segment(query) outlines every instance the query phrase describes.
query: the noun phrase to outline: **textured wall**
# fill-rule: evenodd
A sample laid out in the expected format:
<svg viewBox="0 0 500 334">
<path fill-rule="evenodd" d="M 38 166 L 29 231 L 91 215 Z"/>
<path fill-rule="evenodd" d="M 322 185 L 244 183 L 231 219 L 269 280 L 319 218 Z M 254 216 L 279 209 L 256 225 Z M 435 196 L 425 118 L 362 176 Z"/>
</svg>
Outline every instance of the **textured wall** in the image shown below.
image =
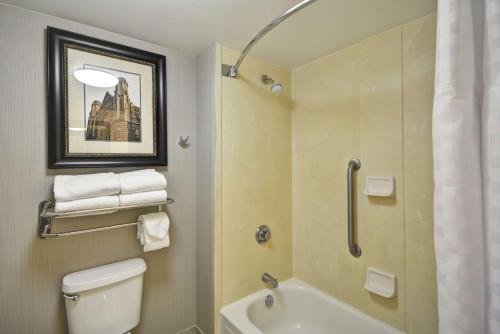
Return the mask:
<svg viewBox="0 0 500 334">
<path fill-rule="evenodd" d="M 225 305 L 264 287 L 260 276 L 266 271 L 282 280 L 292 276 L 291 213 L 291 120 L 289 107 L 290 81 L 290 72 L 249 56 L 241 68 L 237 80 L 223 77 L 222 81 L 220 131 L 217 139 L 220 143 L 220 176 L 217 180 L 221 187 L 221 223 L 220 238 L 222 255 L 220 264 L 221 304 Z M 262 224 L 269 225 L 273 234 L 269 243 L 260 246 L 255 240 L 255 229 Z M 262 74 L 266 74 L 281 82 L 284 86 L 284 92 L 278 96 L 271 94 L 269 85 L 265 85 L 260 82 Z M 222 47 L 222 64 L 234 64 L 239 53 Z"/>
<path fill-rule="evenodd" d="M 222 77 L 221 73 L 222 69 L 222 46 L 215 43 L 215 69 L 214 94 L 215 98 L 214 105 L 215 112 L 214 116 L 215 124 L 215 148 L 214 156 L 215 160 L 214 167 L 214 203 L 213 248 L 213 283 L 214 327 L 214 333 L 220 333 L 220 316 L 219 311 L 222 306 L 222 242 L 222 174 L 222 142 L 221 138 L 222 128 Z"/>
<path fill-rule="evenodd" d="M 213 208 L 214 203 L 213 198 L 214 189 L 213 184 L 214 172 L 215 114 L 214 104 L 215 94 L 214 90 L 215 80 L 215 45 L 214 44 L 197 57 L 197 138 L 198 142 L 197 149 L 197 231 L 196 235 L 197 263 L 196 289 L 197 293 L 197 324 L 205 334 L 213 333 L 213 230 L 213 219 L 214 215 Z"/>
<path fill-rule="evenodd" d="M 172 334 L 195 323 L 196 319 L 196 238 L 195 222 L 196 216 L 196 91 L 195 76 L 196 60 L 178 52 L 73 22 L 0 4 L 0 99 L 2 107 L 0 114 L 0 153 L 1 159 L 0 190 L 0 333 L 67 333 L 66 316 L 60 290 L 62 277 L 68 273 L 89 267 L 138 256 L 143 257 L 149 266 L 145 274 L 142 317 L 141 323 L 136 333 L 155 334 Z M 169 194 L 177 202 L 168 209 L 172 221 L 170 249 L 144 254 L 135 239 L 135 230 L 131 228 L 50 240 L 38 240 L 36 232 L 38 202 L 50 196 L 53 176 L 60 173 L 84 173 L 101 171 L 105 169 L 47 171 L 46 122 L 46 86 L 45 29 L 47 25 L 69 30 L 163 54 L 167 56 L 167 78 L 169 167 L 161 169 L 167 175 Z M 87 227 L 96 224 L 108 224 L 134 220 L 139 212 L 131 212 L 96 218 L 75 219 L 71 226 Z M 184 151 L 174 143 L 179 135 L 190 135 L 193 145 Z"/>
<path fill-rule="evenodd" d="M 406 287 L 406 327 L 409 334 L 429 334 L 438 333 L 436 277 L 434 245 L 433 202 L 434 185 L 433 180 L 432 139 L 432 112 L 434 89 L 435 55 L 436 36 L 436 15 L 432 14 L 403 26 L 403 112 L 404 148 L 405 253 Z"/>
<path fill-rule="evenodd" d="M 435 32 L 435 16 L 430 16 L 374 36 L 358 44 L 301 67 L 292 72 L 293 179 L 294 275 L 372 315 L 402 329 L 408 328 L 409 333 L 432 333 L 437 331 L 432 221 L 432 177 L 430 120 L 432 109 L 433 59 Z M 346 178 L 347 162 L 354 157 L 359 157 L 363 166 L 357 175 L 358 240 L 363 253 L 360 258 L 351 257 L 347 247 Z M 397 275 L 397 296 L 392 299 L 385 299 L 369 293 L 363 288 L 367 266 L 374 266 Z M 396 195 L 392 198 L 370 198 L 361 194 L 366 175 L 395 177 Z"/>
<path fill-rule="evenodd" d="M 402 304 L 404 296 L 402 284 L 398 284 L 398 298 L 387 300 L 368 293 L 363 287 L 367 266 L 371 265 L 396 274 L 399 280 L 404 281 L 404 233 L 401 185 L 403 164 L 402 148 L 401 75 L 401 28 L 395 28 L 294 71 L 292 75 L 293 89 L 293 188 L 294 228 L 294 274 L 299 278 L 311 283 L 356 307 L 397 327 L 403 328 Z M 352 257 L 347 248 L 346 172 L 348 161 L 352 158 L 359 158 L 363 167 L 356 173 L 358 206 L 357 235 L 362 254 L 359 258 Z M 397 196 L 389 199 L 371 198 L 361 195 L 364 175 L 396 177 Z"/>
</svg>

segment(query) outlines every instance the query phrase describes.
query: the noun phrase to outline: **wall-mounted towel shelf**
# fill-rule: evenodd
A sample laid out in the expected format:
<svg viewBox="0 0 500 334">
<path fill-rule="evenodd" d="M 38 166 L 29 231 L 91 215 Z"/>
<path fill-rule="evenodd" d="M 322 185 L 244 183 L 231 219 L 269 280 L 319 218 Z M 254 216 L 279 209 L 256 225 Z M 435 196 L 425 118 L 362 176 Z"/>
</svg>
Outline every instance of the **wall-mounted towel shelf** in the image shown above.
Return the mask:
<svg viewBox="0 0 500 334">
<path fill-rule="evenodd" d="M 87 229 L 56 233 L 51 232 L 55 219 L 78 217 L 116 213 L 118 211 L 135 209 L 153 207 L 157 207 L 158 211 L 163 211 L 163 206 L 176 202 L 169 197 L 166 201 L 160 202 L 137 205 L 107 208 L 57 213 L 54 210 L 54 203 L 51 201 L 45 200 L 40 203 L 39 210 L 38 235 L 42 238 L 49 238 L 82 234 L 87 233 L 115 229 L 124 227 L 135 226 L 142 223 L 140 222 L 132 222 Z"/>
</svg>

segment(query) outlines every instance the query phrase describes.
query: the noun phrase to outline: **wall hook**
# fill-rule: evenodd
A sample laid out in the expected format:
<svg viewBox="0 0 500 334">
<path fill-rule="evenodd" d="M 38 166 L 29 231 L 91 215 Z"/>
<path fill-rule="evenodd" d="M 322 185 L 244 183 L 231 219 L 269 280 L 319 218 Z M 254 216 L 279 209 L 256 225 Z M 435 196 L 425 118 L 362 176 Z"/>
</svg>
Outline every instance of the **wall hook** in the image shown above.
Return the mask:
<svg viewBox="0 0 500 334">
<path fill-rule="evenodd" d="M 188 148 L 190 145 L 189 141 L 188 143 L 190 137 L 188 136 L 184 138 L 181 136 L 180 135 L 177 142 L 180 147 L 186 149 L 184 148 Z"/>
</svg>

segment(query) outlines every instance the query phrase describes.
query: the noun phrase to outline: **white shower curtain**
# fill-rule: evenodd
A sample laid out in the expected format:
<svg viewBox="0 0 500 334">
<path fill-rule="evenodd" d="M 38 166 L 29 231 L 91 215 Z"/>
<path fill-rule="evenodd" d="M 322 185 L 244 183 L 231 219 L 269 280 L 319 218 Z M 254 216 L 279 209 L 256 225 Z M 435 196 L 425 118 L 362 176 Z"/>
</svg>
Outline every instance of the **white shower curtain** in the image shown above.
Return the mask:
<svg viewBox="0 0 500 334">
<path fill-rule="evenodd" d="M 436 77 L 433 122 L 435 198 L 435 239 L 437 266 L 439 324 L 441 334 L 500 334 L 500 0 L 438 0 L 438 31 Z"/>
</svg>

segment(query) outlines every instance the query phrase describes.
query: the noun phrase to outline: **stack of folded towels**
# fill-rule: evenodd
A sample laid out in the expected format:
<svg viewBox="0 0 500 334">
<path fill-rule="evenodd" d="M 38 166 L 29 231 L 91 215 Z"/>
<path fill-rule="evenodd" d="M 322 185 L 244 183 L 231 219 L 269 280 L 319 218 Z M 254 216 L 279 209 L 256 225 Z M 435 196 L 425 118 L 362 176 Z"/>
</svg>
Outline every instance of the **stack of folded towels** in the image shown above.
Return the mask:
<svg viewBox="0 0 500 334">
<path fill-rule="evenodd" d="M 112 212 L 113 208 L 153 203 L 163 202 L 167 200 L 167 182 L 164 176 L 153 169 L 149 169 L 118 174 L 110 173 L 103 173 L 83 175 L 56 175 L 54 182 L 55 212 L 59 213 L 95 209 L 110 208 L 105 213 Z M 144 251 L 151 251 L 167 247 L 170 245 L 169 230 L 170 220 L 165 212 L 158 212 L 139 216 L 138 220 L 142 223 L 138 225 L 137 237 L 144 247 Z"/>
<path fill-rule="evenodd" d="M 111 173 L 104 173 L 81 175 L 60 175 L 56 176 L 54 182 L 55 212 L 61 213 L 64 212 L 106 208 L 114 208 L 120 206 L 127 206 L 161 202 L 166 201 L 167 197 L 167 182 L 163 174 L 157 172 L 153 169 L 142 170 L 117 174 Z"/>
<path fill-rule="evenodd" d="M 164 176 L 152 169 L 143 170 L 117 174 L 120 181 L 120 185 L 121 191 L 119 197 L 120 206 L 128 206 L 140 204 L 162 202 L 167 200 L 167 182 Z M 143 246 L 145 252 L 157 250 L 162 248 L 169 247 L 170 242 L 169 233 L 170 220 L 165 212 L 157 212 L 139 216 L 138 220 L 142 223 L 137 226 L 137 238 Z"/>
<path fill-rule="evenodd" d="M 167 201 L 167 190 L 166 192 L 167 182 L 163 174 L 157 172 L 153 169 L 145 169 L 147 170 L 142 170 L 117 174 L 119 180 L 121 192 L 120 190 L 119 200 L 120 206 L 126 206 L 150 203 Z"/>
<path fill-rule="evenodd" d="M 97 173 L 99 174 L 77 175 L 60 175 L 56 176 L 54 182 L 55 212 L 79 211 L 83 210 L 119 207 L 120 182 L 117 176 L 113 173 Z"/>
</svg>

